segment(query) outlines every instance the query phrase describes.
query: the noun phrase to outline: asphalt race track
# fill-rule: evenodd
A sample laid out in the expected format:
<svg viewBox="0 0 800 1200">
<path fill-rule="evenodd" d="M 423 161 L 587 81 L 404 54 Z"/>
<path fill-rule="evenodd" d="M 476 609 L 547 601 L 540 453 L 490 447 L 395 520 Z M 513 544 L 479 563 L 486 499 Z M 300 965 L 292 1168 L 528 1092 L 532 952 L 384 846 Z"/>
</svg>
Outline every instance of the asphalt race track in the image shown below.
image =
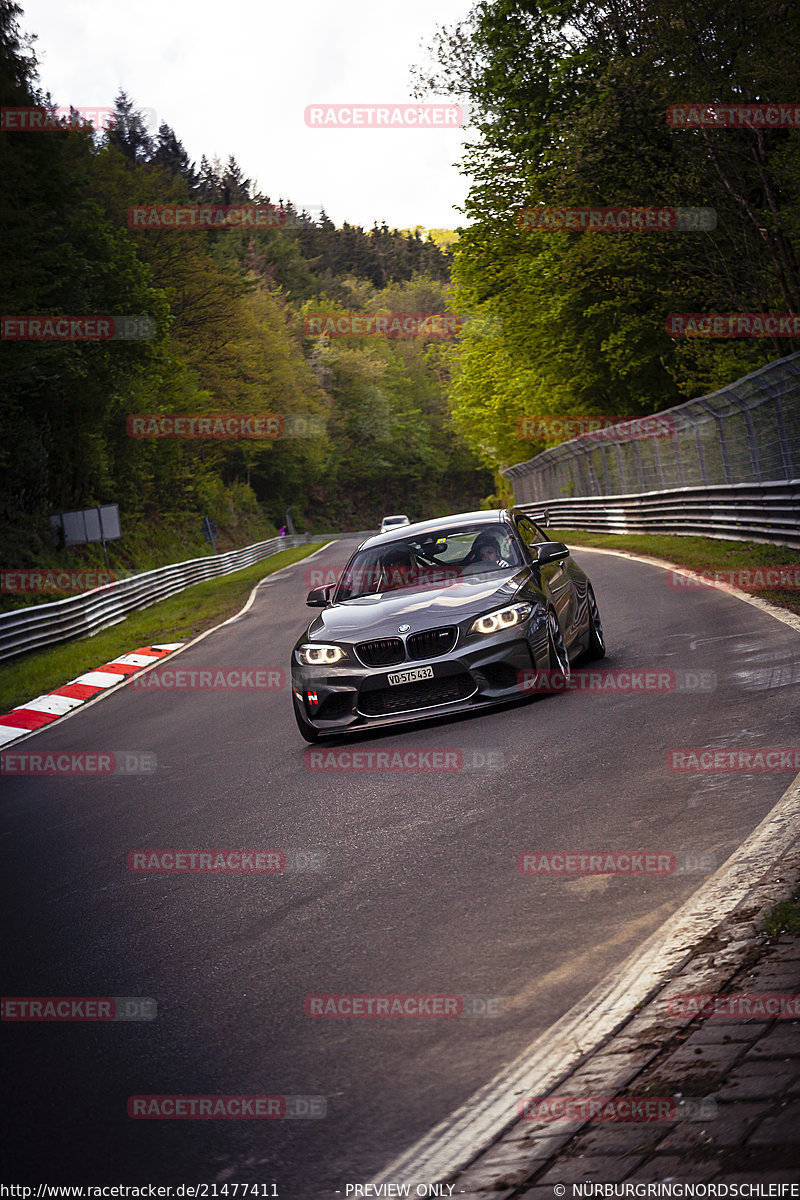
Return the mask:
<svg viewBox="0 0 800 1200">
<path fill-rule="evenodd" d="M 151 774 L 3 778 L 4 996 L 151 997 L 158 1015 L 150 1021 L 3 1023 L 7 1073 L 4 1177 L 20 1183 L 275 1183 L 283 1200 L 311 1200 L 364 1181 L 461 1103 L 635 949 L 729 856 L 780 798 L 793 773 L 684 773 L 667 769 L 667 751 L 683 747 L 788 747 L 796 740 L 796 720 L 788 698 L 798 675 L 796 632 L 750 605 L 711 589 L 675 589 L 668 571 L 598 553 L 575 554 L 593 581 L 610 649 L 603 668 L 671 670 L 685 687 L 661 693 L 578 692 L 541 697 L 455 721 L 419 725 L 334 746 L 365 751 L 461 751 L 459 770 L 311 770 L 293 719 L 289 689 L 206 691 L 127 686 L 19 745 L 19 751 L 136 751 L 156 756 Z M 309 568 L 343 563 L 351 547 L 339 543 L 267 580 L 247 613 L 168 662 L 183 669 L 288 669 L 290 649 L 311 613 L 304 604 Z M 135 1120 L 126 1115 L 128 1097 L 155 1094 L 325 1097 L 325 1118 L 264 1120 Z M 305 1015 L 305 997 L 322 993 L 481 997 L 499 1015 L 409 1019 L 316 1019 Z M 126 862 L 137 848 L 230 848 L 283 849 L 292 867 L 281 874 L 135 873 Z M 687 870 L 658 875 L 525 876 L 516 867 L 523 852 L 602 850 L 668 852 Z"/>
</svg>

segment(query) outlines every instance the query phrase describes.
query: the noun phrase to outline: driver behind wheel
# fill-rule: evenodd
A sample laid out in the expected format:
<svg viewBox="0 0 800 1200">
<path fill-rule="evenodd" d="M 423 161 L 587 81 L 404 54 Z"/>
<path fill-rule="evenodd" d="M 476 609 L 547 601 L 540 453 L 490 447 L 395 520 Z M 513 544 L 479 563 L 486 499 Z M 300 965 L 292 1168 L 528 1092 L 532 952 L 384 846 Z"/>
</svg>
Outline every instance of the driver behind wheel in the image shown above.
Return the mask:
<svg viewBox="0 0 800 1200">
<path fill-rule="evenodd" d="M 470 557 L 475 561 L 486 564 L 502 567 L 508 567 L 508 562 L 501 555 L 499 541 L 492 534 L 482 534 L 475 540 Z"/>
<path fill-rule="evenodd" d="M 408 586 L 413 583 L 416 576 L 416 571 L 410 551 L 398 548 L 387 553 L 383 561 L 383 566 L 385 581 L 384 590 L 392 590 Z"/>
</svg>

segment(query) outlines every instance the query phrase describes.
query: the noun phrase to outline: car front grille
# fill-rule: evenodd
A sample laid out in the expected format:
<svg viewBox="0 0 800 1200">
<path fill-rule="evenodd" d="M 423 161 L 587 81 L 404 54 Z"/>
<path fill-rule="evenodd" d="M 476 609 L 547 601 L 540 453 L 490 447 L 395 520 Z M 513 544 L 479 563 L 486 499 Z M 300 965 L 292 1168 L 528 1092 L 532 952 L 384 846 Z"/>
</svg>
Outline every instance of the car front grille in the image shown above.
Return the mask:
<svg viewBox="0 0 800 1200">
<path fill-rule="evenodd" d="M 409 659 L 422 659 L 436 657 L 447 653 L 454 648 L 457 637 L 457 627 L 452 626 L 424 631 L 409 636 L 407 640 L 407 654 Z"/>
<path fill-rule="evenodd" d="M 387 638 L 361 643 L 356 645 L 355 649 L 362 662 L 369 667 L 381 667 L 393 665 L 404 661 L 405 657 L 403 642 L 398 638 Z"/>
<path fill-rule="evenodd" d="M 359 712 L 366 716 L 380 717 L 454 703 L 467 698 L 477 690 L 474 681 L 465 671 L 454 675 L 408 683 L 392 687 L 362 690 L 358 703 Z"/>
<path fill-rule="evenodd" d="M 412 661 L 442 656 L 450 652 L 456 644 L 458 632 L 456 625 L 441 628 L 426 630 L 410 635 L 405 645 L 400 638 L 389 638 L 360 643 L 356 647 L 358 656 L 364 664 L 370 667 L 383 667 L 398 664 L 407 658 Z"/>
</svg>

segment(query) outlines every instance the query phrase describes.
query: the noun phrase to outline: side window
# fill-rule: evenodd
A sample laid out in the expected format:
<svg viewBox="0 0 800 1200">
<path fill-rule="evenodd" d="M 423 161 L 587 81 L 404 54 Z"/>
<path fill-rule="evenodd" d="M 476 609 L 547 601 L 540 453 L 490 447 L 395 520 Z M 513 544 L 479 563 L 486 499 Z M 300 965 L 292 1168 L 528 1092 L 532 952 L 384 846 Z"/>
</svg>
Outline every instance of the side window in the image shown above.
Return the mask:
<svg viewBox="0 0 800 1200">
<path fill-rule="evenodd" d="M 541 542 L 548 540 L 531 520 L 526 517 L 519 517 L 517 521 L 517 527 L 520 535 L 527 548 L 531 551 L 534 558 L 536 557 L 534 547 Z"/>
</svg>

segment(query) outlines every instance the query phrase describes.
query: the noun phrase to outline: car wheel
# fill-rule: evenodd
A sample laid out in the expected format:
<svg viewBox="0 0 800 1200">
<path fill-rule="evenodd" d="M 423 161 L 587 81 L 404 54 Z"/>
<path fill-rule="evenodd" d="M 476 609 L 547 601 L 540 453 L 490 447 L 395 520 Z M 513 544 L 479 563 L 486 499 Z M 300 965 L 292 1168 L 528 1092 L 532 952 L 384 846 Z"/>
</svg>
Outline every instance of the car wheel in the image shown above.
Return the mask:
<svg viewBox="0 0 800 1200">
<path fill-rule="evenodd" d="M 308 742 L 313 744 L 319 741 L 320 735 L 316 728 L 309 723 L 301 713 L 296 703 L 292 704 L 296 721 L 299 730 L 304 739 Z"/>
<path fill-rule="evenodd" d="M 606 653 L 606 648 L 602 625 L 598 607 L 591 584 L 587 588 L 587 603 L 589 619 L 589 637 L 585 657 L 589 660 L 603 659 Z"/>
<path fill-rule="evenodd" d="M 554 609 L 550 608 L 547 614 L 547 623 L 549 666 L 550 672 L 562 675 L 565 685 L 569 681 L 571 674 L 571 666 L 557 617 Z"/>
</svg>

